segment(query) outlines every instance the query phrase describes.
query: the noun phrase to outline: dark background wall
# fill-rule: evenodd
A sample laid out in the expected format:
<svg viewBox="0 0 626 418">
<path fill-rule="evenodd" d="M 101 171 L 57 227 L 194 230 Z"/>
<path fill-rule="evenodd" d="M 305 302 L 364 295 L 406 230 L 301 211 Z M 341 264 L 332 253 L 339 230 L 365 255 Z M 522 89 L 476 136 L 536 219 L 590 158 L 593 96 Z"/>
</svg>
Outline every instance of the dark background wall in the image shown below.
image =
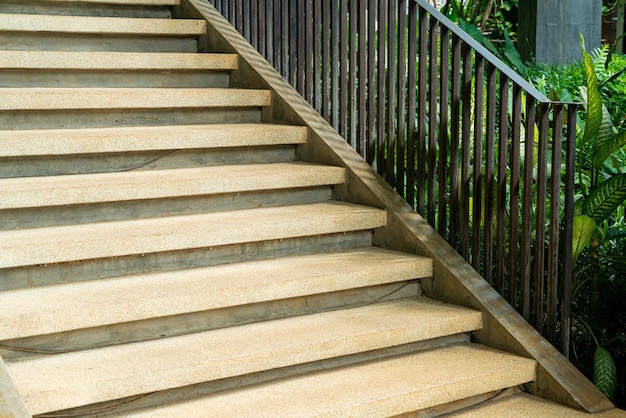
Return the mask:
<svg viewBox="0 0 626 418">
<path fill-rule="evenodd" d="M 536 61 L 551 64 L 565 64 L 580 59 L 581 53 L 579 42 L 579 32 L 585 37 L 586 45 L 588 50 L 600 46 L 602 27 L 602 0 L 520 0 L 519 7 L 519 24 L 518 45 L 523 58 L 534 56 Z"/>
</svg>

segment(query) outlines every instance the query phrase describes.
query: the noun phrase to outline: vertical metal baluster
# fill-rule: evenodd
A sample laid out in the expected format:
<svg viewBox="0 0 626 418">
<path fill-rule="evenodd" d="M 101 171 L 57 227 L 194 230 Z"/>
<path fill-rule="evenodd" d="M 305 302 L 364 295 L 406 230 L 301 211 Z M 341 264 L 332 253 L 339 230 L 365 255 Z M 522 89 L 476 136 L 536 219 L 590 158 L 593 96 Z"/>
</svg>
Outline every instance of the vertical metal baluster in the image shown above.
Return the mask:
<svg viewBox="0 0 626 418">
<path fill-rule="evenodd" d="M 519 310 L 519 304 L 517 300 L 518 274 L 519 234 L 520 169 L 521 115 L 521 88 L 515 83 L 513 84 L 512 111 L 512 132 L 510 144 L 510 183 L 509 196 L 510 200 L 509 211 L 509 253 L 508 276 L 508 299 L 510 304 Z"/>
<path fill-rule="evenodd" d="M 405 197 L 407 196 L 407 191 L 405 187 L 405 175 L 406 169 L 405 165 L 406 157 L 406 75 L 407 52 L 406 45 L 407 40 L 405 35 L 407 32 L 407 5 L 406 0 L 400 0 L 398 4 L 398 53 L 397 92 L 397 109 L 395 117 L 397 121 L 397 140 L 396 149 L 395 186 L 398 193 Z"/>
<path fill-rule="evenodd" d="M 493 220 L 494 212 L 495 164 L 495 155 L 496 113 L 497 84 L 496 86 L 497 68 L 491 64 L 487 65 L 487 99 L 486 122 L 485 155 L 485 189 L 484 194 L 485 198 L 484 209 L 483 260 L 483 274 L 485 279 L 491 284 L 493 284 L 493 243 L 494 237 L 493 230 L 494 224 Z"/>
<path fill-rule="evenodd" d="M 544 284 L 545 280 L 545 263 L 544 259 L 545 239 L 546 203 L 545 199 L 547 194 L 547 163 L 550 103 L 541 103 L 539 107 L 539 129 L 538 148 L 537 173 L 536 186 L 537 190 L 536 211 L 536 236 L 535 243 L 536 247 L 535 254 L 535 265 L 534 272 L 535 282 L 534 286 L 535 318 L 535 328 L 541 333 L 543 333 L 544 325 L 544 306 L 545 288 Z"/>
<path fill-rule="evenodd" d="M 504 284 L 506 273 L 506 253 L 505 249 L 506 241 L 506 208 L 507 186 L 507 165 L 508 123 L 508 114 L 509 80 L 505 73 L 500 73 L 500 103 L 498 113 L 499 118 L 498 135 L 498 166 L 496 215 L 497 219 L 496 223 L 497 227 L 496 236 L 496 289 L 500 294 L 504 295 Z"/>
<path fill-rule="evenodd" d="M 553 124 L 552 135 L 552 159 L 551 163 L 552 169 L 550 175 L 550 204 L 549 227 L 549 241 L 547 287 L 547 297 L 548 301 L 547 314 L 548 330 L 547 335 L 548 339 L 553 345 L 558 346 L 557 335 L 559 275 L 559 249 L 560 227 L 560 203 L 561 181 L 561 168 L 563 121 L 563 108 L 562 104 L 553 104 L 552 111 Z"/>
<path fill-rule="evenodd" d="M 408 40 L 409 38 L 407 65 L 408 70 L 407 85 L 407 99 L 408 103 L 407 118 L 407 191 L 406 199 L 414 209 L 416 206 L 415 194 L 416 184 L 416 142 L 417 138 L 416 123 L 417 78 L 416 76 L 417 58 L 417 16 L 418 6 L 414 1 L 410 1 L 409 6 L 408 29 Z"/>
<path fill-rule="evenodd" d="M 416 188 L 417 196 L 416 209 L 422 216 L 426 215 L 425 205 L 426 169 L 426 130 L 427 100 L 427 69 L 428 51 L 427 47 L 428 43 L 428 15 L 425 10 L 419 7 L 419 26 L 418 49 L 418 103 L 417 132 L 418 136 L 417 145 L 417 169 Z"/>
<path fill-rule="evenodd" d="M 462 105 L 461 126 L 461 164 L 460 197 L 460 254 L 464 259 L 469 261 L 469 228 L 470 170 L 471 132 L 472 75 L 472 50 L 468 44 L 464 43 L 462 48 L 463 62 L 462 97 L 463 101 Z"/>
<path fill-rule="evenodd" d="M 532 272 L 531 265 L 533 216 L 532 212 L 533 200 L 534 164 L 536 105 L 536 101 L 528 95 L 526 95 L 525 143 L 523 192 L 522 217 L 521 268 L 520 274 L 521 288 L 521 299 L 522 315 L 527 321 L 531 321 L 531 288 Z"/>
<path fill-rule="evenodd" d="M 459 207 L 459 166 L 460 130 L 461 90 L 460 84 L 461 78 L 461 41 L 459 37 L 455 35 L 452 38 L 451 99 L 451 104 L 450 108 L 451 114 L 450 141 L 450 222 L 448 241 L 455 249 L 458 249 L 459 243 L 459 228 L 460 224 Z"/>
<path fill-rule="evenodd" d="M 483 273 L 481 270 L 481 229 L 482 221 L 481 217 L 482 207 L 482 192 L 483 144 L 484 92 L 484 59 L 481 55 L 477 54 L 475 59 L 475 63 L 474 118 L 474 148 L 472 188 L 472 253 L 471 255 L 472 265 L 476 271 Z"/>
</svg>

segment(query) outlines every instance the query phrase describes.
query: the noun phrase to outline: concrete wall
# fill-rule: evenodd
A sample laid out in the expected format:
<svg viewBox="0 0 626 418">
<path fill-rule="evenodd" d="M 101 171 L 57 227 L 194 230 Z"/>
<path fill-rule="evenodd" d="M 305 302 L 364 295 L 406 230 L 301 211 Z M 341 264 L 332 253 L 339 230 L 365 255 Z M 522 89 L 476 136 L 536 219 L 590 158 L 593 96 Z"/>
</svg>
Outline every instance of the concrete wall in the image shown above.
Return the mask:
<svg viewBox="0 0 626 418">
<path fill-rule="evenodd" d="M 588 51 L 600 45 L 602 20 L 602 0 L 521 0 L 519 7 L 519 36 L 518 45 L 523 58 L 527 59 L 533 55 L 538 62 L 550 64 L 565 64 L 581 59 L 581 50 L 579 44 L 579 33 L 584 35 Z"/>
</svg>

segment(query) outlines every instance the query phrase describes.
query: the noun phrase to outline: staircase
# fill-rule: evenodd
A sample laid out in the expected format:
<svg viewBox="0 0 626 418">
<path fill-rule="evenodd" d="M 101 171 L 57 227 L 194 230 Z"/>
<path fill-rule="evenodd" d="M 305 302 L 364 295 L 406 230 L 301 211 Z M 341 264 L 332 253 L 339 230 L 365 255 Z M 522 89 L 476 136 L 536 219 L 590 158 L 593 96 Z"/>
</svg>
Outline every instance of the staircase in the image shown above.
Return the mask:
<svg viewBox="0 0 626 418">
<path fill-rule="evenodd" d="M 352 186 L 346 167 L 314 163 L 304 157 L 312 142 L 310 129 L 269 115 L 277 95 L 252 83 L 242 88 L 242 60 L 232 53 L 197 53 L 207 41 L 207 23 L 202 19 L 171 19 L 179 0 L 8 0 L 0 5 L 0 340 L 0 416 L 66 416 L 167 417 L 190 416 L 436 416 L 472 406 L 499 395 L 530 406 L 537 398 L 519 394 L 521 385 L 537 380 L 537 361 L 476 344 L 471 335 L 483 327 L 484 313 L 424 297 L 422 283 L 434 276 L 432 259 L 374 246 L 377 234 L 387 233 L 389 214 L 382 208 L 342 201 L 340 191 Z"/>
</svg>

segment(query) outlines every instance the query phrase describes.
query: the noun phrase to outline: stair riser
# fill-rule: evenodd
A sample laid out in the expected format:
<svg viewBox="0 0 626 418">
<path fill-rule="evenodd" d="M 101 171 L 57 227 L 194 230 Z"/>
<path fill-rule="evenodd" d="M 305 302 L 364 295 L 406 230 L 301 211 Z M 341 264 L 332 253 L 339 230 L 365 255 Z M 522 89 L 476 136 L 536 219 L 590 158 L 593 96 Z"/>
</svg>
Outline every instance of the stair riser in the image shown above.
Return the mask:
<svg viewBox="0 0 626 418">
<path fill-rule="evenodd" d="M 26 71 L 0 70 L 0 87 L 19 87 L 32 88 L 63 87 L 78 88 L 91 87 L 114 87 L 161 88 L 224 88 L 229 86 L 229 76 L 228 72 L 194 71 L 133 71 L 127 72 L 95 71 Z"/>
<path fill-rule="evenodd" d="M 295 147 L 288 145 L 283 146 L 213 149 L 179 150 L 101 154 L 88 154 L 68 156 L 12 158 L 0 158 L 0 178 L 44 176 L 54 175 L 121 172 L 120 171 L 132 171 L 216 166 L 226 164 L 244 164 L 294 161 L 295 155 Z"/>
<path fill-rule="evenodd" d="M 238 262 L 293 255 L 313 254 L 319 252 L 337 251 L 370 246 L 372 241 L 371 233 L 362 231 L 337 234 L 231 245 L 227 246 L 121 257 L 36 266 L 1 269 L 0 290 L 18 289 L 63 283 L 118 277 L 126 275 L 210 266 Z"/>
<path fill-rule="evenodd" d="M 4 50 L 61 51 L 99 51 L 122 52 L 179 52 L 188 53 L 197 52 L 197 39 L 193 37 L 122 36 L 109 36 L 105 37 L 93 35 L 69 35 L 50 33 L 41 34 L 35 33 L 25 33 L 5 32 L 0 37 L 0 49 Z"/>
<path fill-rule="evenodd" d="M 356 306 L 386 300 L 396 300 L 415 297 L 419 292 L 419 281 L 403 281 L 395 283 L 300 297 L 258 303 L 214 310 L 112 325 L 32 337 L 1 341 L 2 345 L 25 348 L 34 348 L 43 351 L 83 350 L 126 343 L 150 340 L 259 322 Z M 46 355 L 41 353 L 6 349 L 0 347 L 0 356 L 7 362 L 25 358 Z"/>
<path fill-rule="evenodd" d="M 0 128 L 5 129 L 37 129 L 92 128 L 134 126 L 179 125 L 186 124 L 235 123 L 253 123 L 260 122 L 261 110 L 254 108 L 248 109 L 184 109 L 150 110 L 132 110 L 72 111 L 6 111 L 0 112 Z"/>
<path fill-rule="evenodd" d="M 59 2 L 33 1 L 26 4 L 20 0 L 13 0 L 0 4 L 0 13 L 32 14 L 51 15 L 86 16 L 116 17 L 157 18 L 171 18 L 171 7 L 161 6 L 153 6 L 147 7 L 134 5 L 130 6 L 120 5 L 104 5 L 84 4 L 73 2 Z"/>
<path fill-rule="evenodd" d="M 187 215 L 245 209 L 252 209 L 258 207 L 272 207 L 284 205 L 311 203 L 325 201 L 331 198 L 332 190 L 328 186 L 301 190 L 282 190 L 258 192 L 247 192 L 209 196 L 166 198 L 114 203 L 22 209 L 0 211 L 0 217 L 3 221 L 0 230 L 5 230 L 81 224 L 112 221 L 153 218 L 165 215 L 170 216 Z"/>
<path fill-rule="evenodd" d="M 91 416 L 92 411 L 99 409 L 109 409 L 113 411 L 111 417 L 122 417 L 129 411 L 193 399 L 197 396 L 206 396 L 217 392 L 230 390 L 296 375 L 350 365 L 437 348 L 451 344 L 467 342 L 470 336 L 462 334 L 412 344 L 408 344 L 381 350 L 376 350 L 349 356 L 314 362 L 230 378 L 217 381 L 204 383 L 153 393 L 146 397 L 133 397 L 114 401 L 95 404 L 89 406 L 58 411 L 59 415 L 64 414 L 75 414 L 79 416 Z"/>
</svg>

